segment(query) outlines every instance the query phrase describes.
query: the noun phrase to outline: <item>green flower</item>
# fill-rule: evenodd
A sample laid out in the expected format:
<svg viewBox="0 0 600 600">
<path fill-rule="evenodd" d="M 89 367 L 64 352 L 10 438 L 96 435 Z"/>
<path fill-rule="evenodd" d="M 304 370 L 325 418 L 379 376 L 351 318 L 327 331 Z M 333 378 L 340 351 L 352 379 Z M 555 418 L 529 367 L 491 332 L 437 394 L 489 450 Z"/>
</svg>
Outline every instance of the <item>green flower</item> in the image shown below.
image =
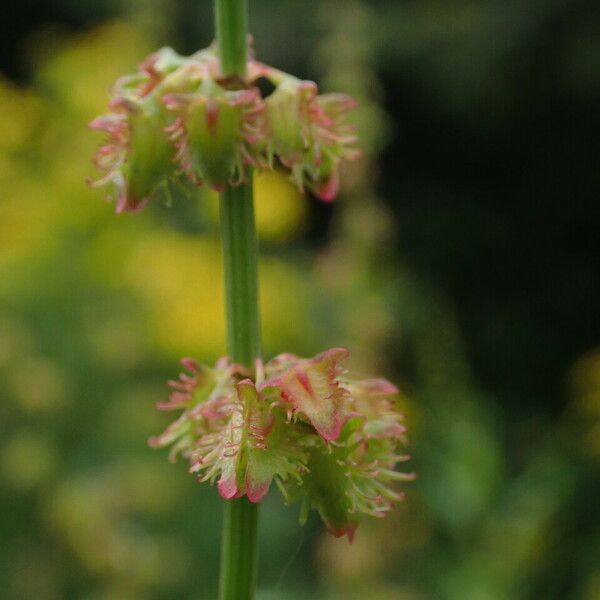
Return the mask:
<svg viewBox="0 0 600 600">
<path fill-rule="evenodd" d="M 183 172 L 197 185 L 205 181 L 215 190 L 222 191 L 227 184 L 235 185 L 245 180 L 245 165 L 253 164 L 250 147 L 259 135 L 255 119 L 262 109 L 262 103 L 257 89 L 252 89 L 237 91 L 228 91 L 211 79 L 204 79 L 197 91 L 183 94 L 168 94 L 162 98 L 166 107 L 177 115 L 177 119 L 167 130 L 170 140 L 175 143 L 177 150 L 176 158 Z"/>
<path fill-rule="evenodd" d="M 252 63 L 249 67 L 252 80 L 264 77 L 276 86 L 274 92 L 265 99 L 264 111 L 266 152 L 271 165 L 276 157 L 283 166 L 290 170 L 292 179 L 300 189 L 307 188 L 323 201 L 329 202 L 335 198 L 339 189 L 339 166 L 342 159 L 355 159 L 360 153 L 355 147 L 357 140 L 353 127 L 346 122 L 347 113 L 358 105 L 351 97 L 341 94 L 318 94 L 318 87 L 314 82 L 301 80 L 261 63 Z"/>
<path fill-rule="evenodd" d="M 169 48 L 164 48 L 146 58 L 136 73 L 120 78 L 114 86 L 109 107 L 113 111 L 92 121 L 90 127 L 108 133 L 108 140 L 96 153 L 95 163 L 103 175 L 91 185 L 112 184 L 116 191 L 117 212 L 138 210 L 145 206 L 156 190 L 170 179 L 183 175 L 196 186 L 205 182 L 217 191 L 246 181 L 247 166 L 268 170 L 279 164 L 288 170 L 292 179 L 301 190 L 308 189 L 323 201 L 331 201 L 338 194 L 340 161 L 358 156 L 353 128 L 346 123 L 346 114 L 357 105 L 352 98 L 339 94 L 319 95 L 316 83 L 301 80 L 263 64 L 250 60 L 246 81 L 220 77 L 220 62 L 212 47 L 202 50 L 189 57 L 182 57 Z M 275 85 L 274 93 L 263 99 L 255 83 L 264 76 Z"/>
<path fill-rule="evenodd" d="M 282 354 L 264 365 L 257 363 L 255 382 L 249 378 L 249 371 L 222 358 L 213 369 L 200 365 L 191 359 L 182 361 L 191 374 L 182 374 L 179 380 L 169 382 L 173 390 L 169 402 L 159 404 L 160 409 L 183 409 L 183 414 L 160 435 L 149 440 L 153 447 L 172 446 L 171 459 L 180 453 L 189 460 L 190 470 L 202 481 L 216 482 L 220 494 L 226 499 L 246 495 L 251 502 L 261 501 L 274 481 L 287 501 L 302 500 L 302 521 L 310 509 L 317 510 L 330 532 L 337 536 L 347 535 L 351 541 L 361 513 L 382 518 L 404 495 L 396 489 L 396 482 L 413 480 L 414 475 L 395 471 L 396 464 L 409 459 L 402 451 L 406 442 L 402 416 L 397 410 L 393 399 L 398 390 L 383 379 L 355 381 L 347 378 L 341 363 L 349 355 L 347 350 L 335 347 L 308 360 L 289 354 Z"/>
<path fill-rule="evenodd" d="M 184 63 L 171 49 L 166 48 L 149 56 L 142 64 L 137 74 L 123 77 L 117 81 L 112 91 L 113 97 L 109 105 L 113 113 L 94 119 L 90 124 L 90 128 L 108 133 L 108 141 L 97 150 L 95 164 L 104 174 L 99 180 L 89 182 L 95 187 L 111 183 L 115 189 L 117 214 L 124 211 L 137 211 L 144 207 L 158 187 L 172 175 L 174 150 L 164 133 L 170 117 L 156 92 L 166 77 Z"/>
</svg>

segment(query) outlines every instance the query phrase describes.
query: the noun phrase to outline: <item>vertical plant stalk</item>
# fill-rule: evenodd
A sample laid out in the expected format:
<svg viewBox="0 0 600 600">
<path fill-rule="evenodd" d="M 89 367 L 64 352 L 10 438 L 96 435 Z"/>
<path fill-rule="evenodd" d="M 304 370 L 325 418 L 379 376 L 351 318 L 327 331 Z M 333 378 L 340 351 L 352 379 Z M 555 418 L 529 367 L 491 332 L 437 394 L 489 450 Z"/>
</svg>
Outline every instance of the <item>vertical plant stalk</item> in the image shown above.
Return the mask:
<svg viewBox="0 0 600 600">
<path fill-rule="evenodd" d="M 255 226 L 251 169 L 247 170 L 247 183 L 236 188 L 229 186 L 220 194 L 220 214 L 224 263 L 228 341 L 228 350 L 233 361 L 252 367 L 256 358 L 260 356 L 260 320 L 258 300 L 258 246 Z M 219 591 L 219 600 L 252 600 L 256 583 L 257 567 L 257 543 L 258 505 L 249 502 L 246 497 L 225 501 L 224 521 L 221 545 L 221 565 Z M 248 13 L 247 0 L 215 0 L 215 12 L 216 34 L 223 76 L 245 76 L 247 59 Z"/>
</svg>

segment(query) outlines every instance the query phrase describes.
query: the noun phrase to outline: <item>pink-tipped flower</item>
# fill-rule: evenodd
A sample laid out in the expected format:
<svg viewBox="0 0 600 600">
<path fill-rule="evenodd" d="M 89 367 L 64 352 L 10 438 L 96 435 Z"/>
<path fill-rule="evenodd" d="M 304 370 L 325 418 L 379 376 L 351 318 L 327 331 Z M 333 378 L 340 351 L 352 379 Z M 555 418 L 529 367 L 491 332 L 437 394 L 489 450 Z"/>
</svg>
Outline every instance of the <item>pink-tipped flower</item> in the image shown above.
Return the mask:
<svg viewBox="0 0 600 600">
<path fill-rule="evenodd" d="M 205 181 L 215 190 L 222 191 L 226 185 L 236 185 L 245 180 L 245 165 L 254 164 L 249 147 L 258 140 L 262 134 L 257 125 L 257 118 L 262 109 L 262 102 L 257 88 L 238 91 L 228 91 L 210 79 L 205 79 L 196 92 L 164 95 L 163 100 L 166 107 L 176 115 L 175 121 L 166 130 L 177 150 L 176 159 L 184 173 L 197 185 Z"/>
<path fill-rule="evenodd" d="M 172 172 L 172 159 L 174 152 L 163 132 L 166 122 L 166 111 L 151 97 L 139 100 L 122 98 L 111 103 L 114 113 L 93 120 L 90 124 L 90 128 L 106 132 L 108 136 L 107 142 L 100 147 L 96 155 L 95 166 L 104 173 L 101 178 L 91 183 L 94 187 L 112 183 L 115 189 L 116 203 L 116 212 L 137 211 L 144 207 L 156 189 L 168 179 Z"/>
<path fill-rule="evenodd" d="M 353 128 L 346 123 L 346 115 L 356 104 L 350 97 L 339 94 L 319 95 L 316 83 L 302 80 L 252 60 L 248 63 L 248 76 L 244 79 L 221 78 L 220 60 L 212 46 L 189 57 L 178 56 L 171 48 L 164 48 L 146 58 L 136 73 L 120 78 L 114 86 L 109 107 L 113 113 L 93 120 L 90 127 L 106 132 L 108 140 L 97 152 L 95 163 L 103 175 L 91 185 L 112 184 L 116 190 L 117 212 L 140 210 L 157 189 L 172 178 L 179 179 L 182 173 L 194 184 L 206 183 L 216 190 L 246 181 L 247 166 L 268 170 L 280 165 L 289 171 L 291 178 L 301 190 L 308 189 L 325 202 L 333 201 L 339 190 L 339 165 L 342 159 L 353 159 L 357 154 Z M 276 86 L 271 95 L 263 99 L 255 83 L 264 76 Z"/>
<path fill-rule="evenodd" d="M 274 478 L 281 482 L 293 478 L 299 478 L 304 469 L 305 451 L 295 440 L 298 434 L 294 429 L 286 427 L 286 416 L 283 410 L 274 410 L 269 401 L 265 400 L 252 381 L 246 377 L 247 373 L 241 366 L 230 363 L 227 359 L 219 361 L 214 368 L 208 368 L 190 359 L 183 359 L 182 363 L 191 374 L 182 373 L 178 379 L 168 382 L 173 391 L 168 402 L 157 404 L 161 410 L 183 409 L 183 413 L 160 435 L 149 440 L 151 447 L 172 446 L 170 456 L 173 460 L 179 453 L 189 460 L 191 473 L 196 474 L 200 481 L 216 482 L 219 493 L 227 499 L 246 495 L 251 502 L 258 502 L 266 495 Z"/>
<path fill-rule="evenodd" d="M 256 370 L 257 382 L 252 381 L 243 367 L 222 358 L 212 369 L 187 358 L 181 362 L 188 371 L 169 383 L 173 391 L 168 402 L 159 404 L 160 409 L 182 409 L 182 414 L 161 435 L 151 439 L 150 444 L 155 447 L 171 445 L 171 459 L 180 453 L 189 460 L 190 470 L 201 481 L 216 482 L 219 493 L 225 498 L 245 496 L 252 502 L 260 502 L 275 481 L 286 501 L 303 500 L 303 515 L 310 509 L 317 509 L 331 534 L 352 539 L 360 514 L 383 517 L 404 495 L 395 488 L 398 482 L 413 480 L 415 474 L 396 472 L 396 465 L 409 458 L 401 451 L 406 443 L 404 427 L 394 401 L 397 389 L 384 379 L 349 380 L 339 364 L 349 355 L 346 349 L 334 348 L 307 360 L 291 354 L 281 354 L 264 365 L 259 361 Z"/>
<path fill-rule="evenodd" d="M 330 202 L 336 197 L 339 189 L 339 164 L 342 159 L 353 159 L 359 154 L 355 147 L 357 140 L 353 127 L 345 122 L 347 113 L 358 105 L 351 97 L 340 94 L 319 95 L 317 85 L 310 81 L 303 81 L 260 63 L 253 63 L 250 72 L 254 78 L 266 77 L 277 87 L 265 101 L 265 121 L 268 129 L 267 153 L 272 161 L 275 156 L 291 173 L 291 178 L 300 189 L 307 188 L 323 201 Z"/>
<path fill-rule="evenodd" d="M 402 451 L 406 443 L 405 430 L 394 400 L 399 390 L 384 379 L 356 380 L 349 379 L 339 363 L 349 355 L 345 349 L 331 349 L 311 359 L 300 359 L 292 355 L 280 355 L 265 365 L 265 374 L 272 377 L 263 383 L 265 390 L 278 390 L 285 404 L 289 403 L 295 412 L 302 413 L 311 421 L 316 433 L 307 444 L 309 459 L 301 487 L 293 481 L 282 487 L 289 498 L 303 498 L 303 515 L 311 508 L 318 511 L 331 533 L 339 537 L 346 535 L 351 542 L 361 513 L 381 517 L 391 510 L 394 504 L 402 500 L 404 494 L 395 490 L 396 482 L 414 480 L 414 473 L 402 473 L 395 470 L 396 465 L 409 459 Z"/>
<path fill-rule="evenodd" d="M 118 79 L 111 93 L 117 103 L 122 98 L 138 100 L 149 95 L 170 75 L 189 63 L 188 59 L 177 54 L 172 48 L 164 47 L 146 57 L 140 65 L 136 73 L 124 76 Z"/>
<path fill-rule="evenodd" d="M 343 413 L 346 390 L 339 384 L 339 377 L 344 372 L 339 364 L 350 355 L 344 348 L 335 348 L 322 353 L 312 359 L 296 360 L 283 372 L 263 383 L 264 388 L 278 390 L 282 404 L 291 415 L 297 414 L 304 415 L 323 439 L 331 441 L 339 437 L 345 418 Z M 276 373 L 281 360 L 276 358 L 274 361 Z M 265 370 L 268 377 L 272 369 L 268 363 Z"/>
<path fill-rule="evenodd" d="M 122 77 L 115 84 L 109 104 L 112 113 L 95 119 L 89 125 L 93 129 L 107 133 L 107 140 L 98 150 L 95 159 L 95 165 L 104 174 L 98 179 L 89 183 L 95 187 L 110 184 L 114 186 L 117 212 L 136 211 L 144 207 L 157 188 L 166 181 L 174 172 L 172 161 L 174 151 L 163 130 L 167 125 L 168 113 L 161 103 L 156 91 L 164 86 L 171 75 L 183 68 L 188 59 L 178 56 L 171 48 L 164 48 L 147 57 L 135 74 Z"/>
</svg>

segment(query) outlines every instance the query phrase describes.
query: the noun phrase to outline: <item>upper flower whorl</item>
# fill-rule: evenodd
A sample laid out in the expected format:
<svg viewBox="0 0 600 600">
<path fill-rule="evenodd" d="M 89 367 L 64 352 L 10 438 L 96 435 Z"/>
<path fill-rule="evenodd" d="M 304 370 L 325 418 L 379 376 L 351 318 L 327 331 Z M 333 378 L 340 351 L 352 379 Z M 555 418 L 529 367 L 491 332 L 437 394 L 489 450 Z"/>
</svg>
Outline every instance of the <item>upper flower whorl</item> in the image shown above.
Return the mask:
<svg viewBox="0 0 600 600">
<path fill-rule="evenodd" d="M 246 166 L 264 170 L 279 167 L 289 171 L 291 179 L 301 190 L 308 189 L 323 201 L 332 201 L 339 190 L 339 165 L 342 160 L 355 158 L 358 154 L 353 128 L 346 121 L 347 114 L 357 103 L 349 97 L 339 94 L 319 95 L 317 85 L 252 60 L 248 64 L 248 76 L 244 79 L 221 78 L 219 60 L 213 48 L 209 47 L 189 57 L 178 56 L 171 48 L 164 48 L 150 55 L 140 66 L 138 72 L 120 78 L 112 89 L 111 113 L 93 120 L 89 127 L 108 133 L 108 141 L 97 150 L 95 164 L 104 175 L 90 183 L 97 187 L 111 182 L 116 192 L 117 212 L 140 210 L 159 188 L 173 179 L 182 179 L 196 185 L 206 183 L 216 190 L 246 182 Z M 263 99 L 258 86 L 260 78 L 268 79 L 274 87 L 274 92 Z"/>
</svg>

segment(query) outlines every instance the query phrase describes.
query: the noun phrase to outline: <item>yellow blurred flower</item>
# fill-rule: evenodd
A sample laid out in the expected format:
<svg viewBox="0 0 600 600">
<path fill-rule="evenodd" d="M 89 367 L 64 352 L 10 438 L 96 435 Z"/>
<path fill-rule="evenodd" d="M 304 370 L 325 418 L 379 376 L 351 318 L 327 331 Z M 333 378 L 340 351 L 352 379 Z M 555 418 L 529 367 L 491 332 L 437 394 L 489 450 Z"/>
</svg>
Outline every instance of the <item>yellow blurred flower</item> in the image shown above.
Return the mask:
<svg viewBox="0 0 600 600">
<path fill-rule="evenodd" d="M 158 346 L 173 357 L 188 353 L 192 350 L 194 354 L 211 357 L 224 353 L 225 326 L 223 308 L 223 291 L 221 271 L 221 259 L 218 242 L 214 239 L 182 236 L 172 233 L 158 233 L 140 240 L 128 260 L 128 277 L 135 290 L 139 292 L 140 303 L 145 307 L 150 332 Z"/>
<path fill-rule="evenodd" d="M 35 131 L 39 125 L 43 112 L 42 102 L 29 90 L 19 88 L 4 79 L 0 78 L 0 119 L 0 129 L 3 133 L 0 137 L 0 153 L 12 153 L 16 152 L 27 144 L 32 142 Z M 4 178 L 8 173 L 0 171 L 0 178 Z"/>
<path fill-rule="evenodd" d="M 307 205 L 308 199 L 303 196 L 285 174 L 277 171 L 264 171 L 255 173 L 254 184 L 257 229 L 259 237 L 267 241 L 279 243 L 287 241 L 300 234 L 307 215 Z"/>
<path fill-rule="evenodd" d="M 302 233 L 308 211 L 307 205 L 309 201 L 289 179 L 285 173 L 276 171 L 255 171 L 253 188 L 254 193 L 256 226 L 259 238 L 267 242 L 278 243 L 287 242 Z M 203 195 L 204 205 L 199 205 L 199 210 L 207 212 L 214 222 L 218 222 L 219 215 L 218 194 L 214 192 L 209 191 Z"/>
</svg>

